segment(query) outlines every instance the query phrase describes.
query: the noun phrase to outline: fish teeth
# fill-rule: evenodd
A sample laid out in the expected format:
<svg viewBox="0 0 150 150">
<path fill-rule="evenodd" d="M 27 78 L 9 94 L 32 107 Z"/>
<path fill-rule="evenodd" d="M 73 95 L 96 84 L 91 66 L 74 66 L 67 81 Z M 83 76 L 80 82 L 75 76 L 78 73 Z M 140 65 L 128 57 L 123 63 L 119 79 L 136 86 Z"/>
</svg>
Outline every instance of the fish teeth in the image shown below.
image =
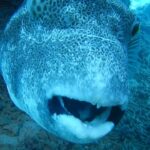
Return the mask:
<svg viewBox="0 0 150 150">
<path fill-rule="evenodd" d="M 96 108 L 98 109 L 102 106 L 100 104 L 96 104 Z"/>
<path fill-rule="evenodd" d="M 60 97 L 59 96 L 59 100 L 61 105 L 66 112 L 68 112 L 67 108 L 65 107 L 63 99 Z"/>
<path fill-rule="evenodd" d="M 91 104 L 95 106 L 97 104 L 95 102 L 91 102 Z"/>
</svg>

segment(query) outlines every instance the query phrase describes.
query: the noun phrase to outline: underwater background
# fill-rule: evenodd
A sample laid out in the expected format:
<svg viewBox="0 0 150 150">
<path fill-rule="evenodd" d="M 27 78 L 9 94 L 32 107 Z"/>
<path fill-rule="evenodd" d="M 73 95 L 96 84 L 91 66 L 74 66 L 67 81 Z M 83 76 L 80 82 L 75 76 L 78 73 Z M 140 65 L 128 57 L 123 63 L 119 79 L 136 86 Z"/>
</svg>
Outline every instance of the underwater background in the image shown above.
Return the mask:
<svg viewBox="0 0 150 150">
<path fill-rule="evenodd" d="M 148 4 L 147 6 L 137 9 L 136 13 L 139 18 L 141 22 L 140 44 L 139 59 L 138 58 L 139 67 L 136 74 L 134 76 L 129 82 L 131 92 L 129 98 L 129 103 L 128 108 L 123 118 L 116 128 L 110 133 L 108 135 L 101 139 L 97 143 L 85 145 L 73 144 L 58 138 L 50 134 L 43 129 L 28 116 L 23 112 L 18 109 L 12 102 L 9 97 L 4 83 L 1 77 L 0 80 L 0 150 L 82 150 L 144 150 L 150 150 L 150 14 L 150 7 Z M 10 16 L 14 13 L 17 8 L 22 2 L 22 0 L 14 0 L 10 2 L 10 0 L 0 0 L 0 29 L 4 28 L 5 24 L 3 23 L 8 21 Z M 6 7 L 1 7 L 3 1 L 5 1 Z"/>
</svg>

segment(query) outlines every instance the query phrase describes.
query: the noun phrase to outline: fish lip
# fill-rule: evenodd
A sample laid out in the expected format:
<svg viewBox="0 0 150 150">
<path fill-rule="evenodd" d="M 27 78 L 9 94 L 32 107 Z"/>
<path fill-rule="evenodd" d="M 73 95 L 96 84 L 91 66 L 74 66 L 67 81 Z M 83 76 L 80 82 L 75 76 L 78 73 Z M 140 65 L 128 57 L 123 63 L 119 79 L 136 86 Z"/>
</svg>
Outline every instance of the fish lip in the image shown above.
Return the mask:
<svg viewBox="0 0 150 150">
<path fill-rule="evenodd" d="M 102 123 L 93 124 L 89 123 L 84 123 L 77 118 L 73 117 L 75 116 L 67 115 L 57 115 L 55 114 L 52 116 L 55 123 L 57 125 L 59 133 L 61 130 L 64 134 L 61 137 L 69 141 L 74 143 L 78 143 L 83 144 L 92 143 L 96 141 L 100 138 L 101 138 L 110 132 L 114 127 L 114 123 L 109 121 L 105 121 Z M 71 123 L 72 122 L 74 123 Z"/>
</svg>

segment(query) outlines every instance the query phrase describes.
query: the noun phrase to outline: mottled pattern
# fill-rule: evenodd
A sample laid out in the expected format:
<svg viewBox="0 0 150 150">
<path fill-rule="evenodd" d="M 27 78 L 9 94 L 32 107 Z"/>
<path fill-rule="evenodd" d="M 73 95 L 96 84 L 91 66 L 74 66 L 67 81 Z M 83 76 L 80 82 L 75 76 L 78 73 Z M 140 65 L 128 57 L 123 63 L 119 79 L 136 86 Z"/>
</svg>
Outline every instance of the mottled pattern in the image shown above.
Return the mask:
<svg viewBox="0 0 150 150">
<path fill-rule="evenodd" d="M 127 101 L 128 93 L 128 87 L 127 82 L 128 76 L 127 65 L 127 49 L 131 34 L 131 28 L 134 21 L 134 16 L 122 2 L 109 0 L 105 1 L 96 0 L 70 1 L 46 1 L 48 11 L 44 9 L 44 5 L 38 8 L 38 5 L 30 6 L 30 4 L 21 8 L 15 15 L 8 24 L 5 30 L 1 47 L 1 66 L 2 74 L 6 83 L 11 98 L 18 107 L 27 113 L 42 126 L 51 132 L 72 141 L 80 142 L 79 137 L 75 137 L 70 133 L 67 133 L 67 129 L 61 129 L 60 125 L 59 125 L 52 120 L 47 108 L 47 100 L 53 95 L 60 95 L 87 101 L 91 103 L 98 103 L 102 105 L 113 105 L 122 104 Z M 69 137 L 64 137 L 66 133 Z M 31 11 L 33 15 L 31 16 Z"/>
</svg>

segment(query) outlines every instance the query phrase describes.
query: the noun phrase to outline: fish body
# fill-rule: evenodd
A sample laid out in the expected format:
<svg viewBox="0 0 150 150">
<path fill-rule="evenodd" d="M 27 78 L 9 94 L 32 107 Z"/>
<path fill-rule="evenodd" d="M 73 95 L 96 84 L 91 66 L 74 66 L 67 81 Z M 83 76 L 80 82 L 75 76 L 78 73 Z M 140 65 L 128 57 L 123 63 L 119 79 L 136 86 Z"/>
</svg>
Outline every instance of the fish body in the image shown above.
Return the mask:
<svg viewBox="0 0 150 150">
<path fill-rule="evenodd" d="M 12 17 L 8 23 L 4 31 L 1 35 L 0 48 L 0 70 L 6 84 L 10 96 L 15 105 L 25 112 L 39 124 L 49 132 L 69 141 L 77 143 L 90 143 L 102 137 L 111 131 L 114 126 L 118 123 L 124 111 L 128 101 L 128 44 L 132 37 L 132 28 L 136 17 L 131 12 L 126 4 L 119 0 L 55 0 L 28 0 Z"/>
</svg>

